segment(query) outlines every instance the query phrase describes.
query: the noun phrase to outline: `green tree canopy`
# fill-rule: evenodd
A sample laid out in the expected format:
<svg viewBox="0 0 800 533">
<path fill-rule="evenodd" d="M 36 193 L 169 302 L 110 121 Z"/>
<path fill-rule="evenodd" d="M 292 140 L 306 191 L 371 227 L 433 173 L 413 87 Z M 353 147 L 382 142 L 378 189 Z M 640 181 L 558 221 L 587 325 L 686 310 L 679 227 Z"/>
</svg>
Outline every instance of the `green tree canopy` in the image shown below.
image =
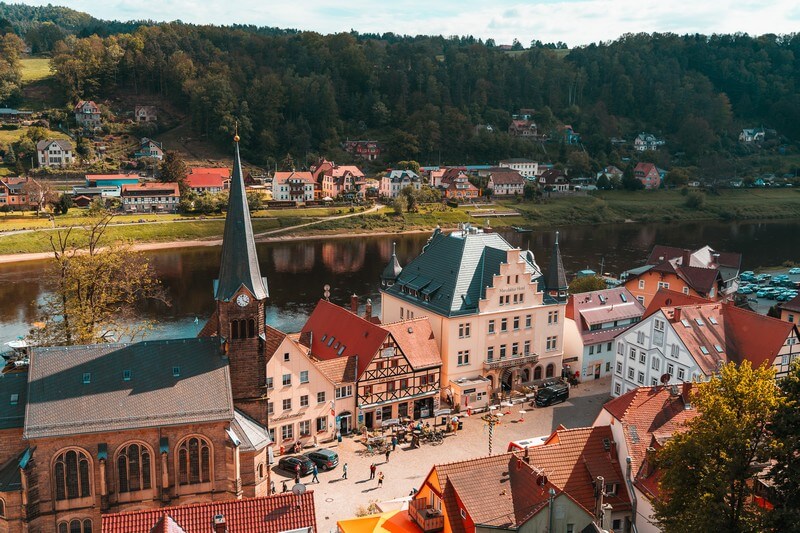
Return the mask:
<svg viewBox="0 0 800 533">
<path fill-rule="evenodd" d="M 604 279 L 598 276 L 586 276 L 582 277 L 577 277 L 569 283 L 568 290 L 570 294 L 576 294 L 606 289 L 607 285 Z"/>
<path fill-rule="evenodd" d="M 778 382 L 785 401 L 778 407 L 769 429 L 778 444 L 773 455 L 775 463 L 768 474 L 774 485 L 776 507 L 770 518 L 769 524 L 775 531 L 786 532 L 800 532 L 800 358 L 794 360 L 789 374 Z"/>
</svg>

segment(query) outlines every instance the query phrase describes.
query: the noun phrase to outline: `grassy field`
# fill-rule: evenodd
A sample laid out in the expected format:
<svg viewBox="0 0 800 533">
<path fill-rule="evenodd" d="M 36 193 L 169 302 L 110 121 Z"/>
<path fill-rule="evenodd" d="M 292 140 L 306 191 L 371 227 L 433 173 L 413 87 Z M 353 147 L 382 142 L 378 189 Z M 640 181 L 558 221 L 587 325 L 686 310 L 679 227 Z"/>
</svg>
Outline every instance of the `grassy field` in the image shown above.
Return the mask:
<svg viewBox="0 0 800 533">
<path fill-rule="evenodd" d="M 8 130 L 0 129 L 0 143 L 7 144 L 17 141 L 27 131 L 28 127 L 23 126 L 15 130 Z M 48 138 L 63 139 L 68 139 L 67 135 L 61 132 L 53 130 L 47 130 L 47 134 Z"/>
<path fill-rule="evenodd" d="M 22 79 L 23 83 L 30 83 L 40 81 L 49 77 L 52 76 L 52 72 L 50 71 L 49 58 L 25 58 L 20 61 L 22 68 Z"/>
</svg>

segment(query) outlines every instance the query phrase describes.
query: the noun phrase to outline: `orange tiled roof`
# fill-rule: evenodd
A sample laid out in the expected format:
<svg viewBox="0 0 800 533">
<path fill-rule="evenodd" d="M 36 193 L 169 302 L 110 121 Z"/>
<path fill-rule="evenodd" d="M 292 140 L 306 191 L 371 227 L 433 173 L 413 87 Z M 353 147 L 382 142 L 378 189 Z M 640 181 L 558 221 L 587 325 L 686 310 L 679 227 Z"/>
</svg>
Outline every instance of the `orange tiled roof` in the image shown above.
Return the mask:
<svg viewBox="0 0 800 533">
<path fill-rule="evenodd" d="M 415 370 L 432 367 L 441 366 L 442 362 L 439 350 L 429 321 L 424 317 L 382 325 L 382 327 L 390 333 L 409 362 Z"/>
<path fill-rule="evenodd" d="M 322 360 L 315 359 L 314 363 L 321 372 L 336 385 L 347 383 L 355 383 L 356 379 L 356 369 L 357 359 L 354 355 L 347 357 L 342 357 L 334 359 Z"/>
<path fill-rule="evenodd" d="M 194 504 L 120 513 L 106 514 L 102 516 L 102 533 L 117 533 L 148 532 L 167 515 L 185 533 L 207 533 L 212 530 L 213 520 L 216 515 L 223 515 L 228 531 L 239 533 L 277 533 L 284 531 L 308 528 L 312 531 L 317 531 L 313 491 L 309 491 L 300 495 L 289 493 L 270 496 Z"/>
<path fill-rule="evenodd" d="M 226 167 L 194 167 L 189 169 L 189 176 L 194 175 L 214 175 L 219 176 L 225 179 L 230 179 L 230 169 Z"/>
<path fill-rule="evenodd" d="M 686 295 L 677 291 L 661 288 L 656 293 L 642 316 L 643 320 L 658 311 L 663 307 L 691 305 L 700 305 L 711 301 L 697 296 Z"/>
</svg>

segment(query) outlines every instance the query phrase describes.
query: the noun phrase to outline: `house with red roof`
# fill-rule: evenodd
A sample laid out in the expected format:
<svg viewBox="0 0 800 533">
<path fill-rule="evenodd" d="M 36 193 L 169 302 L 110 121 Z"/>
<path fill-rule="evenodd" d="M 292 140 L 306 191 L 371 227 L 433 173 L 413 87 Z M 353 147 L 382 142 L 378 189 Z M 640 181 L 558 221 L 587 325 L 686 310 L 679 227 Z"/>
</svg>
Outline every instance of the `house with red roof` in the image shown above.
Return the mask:
<svg viewBox="0 0 800 533">
<path fill-rule="evenodd" d="M 658 290 L 667 289 L 680 292 L 684 294 L 716 301 L 726 301 L 732 298 L 738 288 L 742 257 L 739 253 L 719 252 L 707 245 L 694 251 L 670 246 L 655 245 L 649 255 L 644 266 L 631 269 L 621 274 L 620 279 L 624 281 L 624 285 L 646 308 Z"/>
<path fill-rule="evenodd" d="M 135 184 L 123 184 L 121 190 L 121 196 L 124 212 L 129 213 L 173 213 L 177 212 L 180 200 L 180 192 L 178 183 L 163 183 L 150 182 Z"/>
<path fill-rule="evenodd" d="M 356 165 L 338 165 L 331 161 L 323 160 L 312 169 L 313 177 L 315 185 L 315 198 L 319 199 L 327 197 L 336 198 L 344 194 L 353 195 L 363 195 L 365 177 L 362 171 Z"/>
<path fill-rule="evenodd" d="M 488 187 L 492 189 L 494 195 L 502 196 L 515 195 L 522 195 L 527 180 L 517 171 L 512 169 L 497 169 L 490 174 L 488 183 Z"/>
<path fill-rule="evenodd" d="M 640 320 L 645 310 L 639 301 L 623 287 L 617 287 L 572 295 L 567 302 L 566 310 L 564 362 L 571 374 L 577 371 L 581 380 L 599 379 L 613 374 L 613 367 L 615 360 L 614 338 L 626 329 Z"/>
<path fill-rule="evenodd" d="M 317 530 L 313 490 L 301 494 L 287 493 L 261 497 L 209 502 L 108 514 L 102 515 L 102 532 L 107 533 L 144 533 L 148 532 L 161 533 L 224 533 L 228 531 L 238 533 L 278 533 L 290 531 L 313 533 Z"/>
<path fill-rule="evenodd" d="M 708 303 L 676 305 L 662 307 L 616 337 L 616 350 L 614 375 L 612 381 L 612 396 L 618 396 L 638 387 L 692 381 L 707 381 L 726 363 L 748 361 L 755 367 L 765 365 L 774 368 L 778 378 L 786 375 L 792 361 L 800 355 L 800 335 L 797 325 L 752 312 L 729 303 L 707 302 Z"/>
<path fill-rule="evenodd" d="M 293 170 L 288 172 L 275 172 L 272 181 L 272 188 L 273 200 L 280 201 L 293 201 L 297 203 L 309 201 L 313 201 L 315 196 L 315 188 L 313 176 L 311 172 L 303 171 L 297 172 Z"/>
<path fill-rule="evenodd" d="M 543 445 L 528 448 L 523 452 L 509 453 L 434 466 L 409 504 L 408 514 L 424 533 L 442 530 L 455 533 L 473 533 L 478 530 L 525 531 L 595 531 L 599 529 L 619 531 L 631 520 L 631 503 L 609 427 L 567 429 L 560 425 Z"/>
<path fill-rule="evenodd" d="M 355 387 L 345 386 L 337 388 L 335 400 L 337 404 L 354 393 L 355 403 L 359 418 L 350 422 L 370 428 L 381 427 L 399 419 L 416 419 L 432 417 L 439 406 L 441 357 L 430 323 L 423 317 L 381 325 L 372 317 L 371 302 L 367 306 L 366 317 L 359 316 L 356 298 L 349 310 L 325 300 L 320 300 L 301 331 L 299 341 L 309 349 L 312 357 L 323 362 L 338 361 L 341 369 L 347 370 L 352 364 L 355 369 Z"/>
<path fill-rule="evenodd" d="M 73 111 L 76 123 L 80 127 L 92 130 L 99 129 L 102 125 L 101 113 L 99 107 L 95 102 L 90 100 L 88 101 L 81 100 L 74 106 Z"/>
<path fill-rule="evenodd" d="M 800 296 L 796 296 L 791 300 L 777 304 L 781 314 L 781 320 L 791 323 L 800 323 Z"/>
<path fill-rule="evenodd" d="M 656 167 L 653 163 L 641 162 L 634 167 L 634 175 L 642 184 L 645 189 L 656 189 L 660 187 L 661 183 L 661 177 Z"/>
<path fill-rule="evenodd" d="M 192 167 L 185 179 L 187 187 L 198 194 L 207 193 L 215 194 L 228 188 L 230 183 L 230 170 L 226 167 Z"/>
<path fill-rule="evenodd" d="M 700 413 L 692 407 L 691 396 L 693 386 L 690 382 L 679 385 L 635 388 L 606 403 L 593 424 L 594 427 L 609 428 L 618 463 L 625 466 L 624 483 L 629 489 L 636 528 L 641 533 L 656 533 L 661 531 L 654 522 L 653 503 L 659 496 L 658 481 L 660 477 L 655 461 L 656 454 L 676 432 L 684 431 L 687 423 Z"/>
</svg>

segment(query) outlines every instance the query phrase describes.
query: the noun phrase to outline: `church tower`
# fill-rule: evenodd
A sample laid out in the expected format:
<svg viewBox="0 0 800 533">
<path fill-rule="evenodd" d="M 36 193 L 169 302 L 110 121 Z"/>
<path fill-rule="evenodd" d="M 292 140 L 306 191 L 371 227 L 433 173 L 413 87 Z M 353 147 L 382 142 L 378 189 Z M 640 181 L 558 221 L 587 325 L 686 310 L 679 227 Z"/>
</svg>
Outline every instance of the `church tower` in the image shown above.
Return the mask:
<svg viewBox="0 0 800 533">
<path fill-rule="evenodd" d="M 214 282 L 215 312 L 199 336 L 219 336 L 229 359 L 231 386 L 235 406 L 266 426 L 266 405 L 263 396 L 266 384 L 265 331 L 265 306 L 268 295 L 267 279 L 261 276 L 246 195 L 237 135 L 235 139 L 235 156 L 224 229 L 219 278 Z"/>
<path fill-rule="evenodd" d="M 550 264 L 545 279 L 545 284 L 548 294 L 559 302 L 566 302 L 568 294 L 568 286 L 559 246 L 559 233 L 556 231 L 554 245 L 552 254 L 550 258 Z"/>
</svg>

